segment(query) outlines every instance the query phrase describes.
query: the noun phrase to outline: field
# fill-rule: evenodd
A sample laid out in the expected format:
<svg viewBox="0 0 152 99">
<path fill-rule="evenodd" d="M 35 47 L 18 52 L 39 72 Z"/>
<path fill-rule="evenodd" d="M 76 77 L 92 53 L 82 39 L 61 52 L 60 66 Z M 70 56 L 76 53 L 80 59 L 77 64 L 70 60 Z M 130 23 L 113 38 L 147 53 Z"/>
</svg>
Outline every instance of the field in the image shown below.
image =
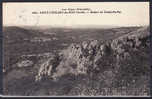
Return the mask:
<svg viewBox="0 0 152 99">
<path fill-rule="evenodd" d="M 24 95 L 28 96 L 39 95 L 67 95 L 69 96 L 74 95 L 74 96 L 81 95 L 94 96 L 117 95 L 149 95 L 150 64 L 149 55 L 150 51 L 149 40 L 149 27 L 126 27 L 104 28 L 62 28 L 46 27 L 48 28 L 40 27 L 24 27 L 11 26 L 3 28 L 4 37 L 3 44 L 4 57 L 3 74 L 4 74 L 3 78 L 4 94 L 7 95 Z M 102 45 L 104 46 L 102 51 L 100 50 Z M 85 64 L 77 63 L 79 61 Z M 103 56 L 99 55 L 103 52 Z M 123 47 L 119 47 L 120 44 Z M 69 58 L 71 54 L 72 58 Z M 89 53 L 93 50 L 93 52 Z"/>
</svg>

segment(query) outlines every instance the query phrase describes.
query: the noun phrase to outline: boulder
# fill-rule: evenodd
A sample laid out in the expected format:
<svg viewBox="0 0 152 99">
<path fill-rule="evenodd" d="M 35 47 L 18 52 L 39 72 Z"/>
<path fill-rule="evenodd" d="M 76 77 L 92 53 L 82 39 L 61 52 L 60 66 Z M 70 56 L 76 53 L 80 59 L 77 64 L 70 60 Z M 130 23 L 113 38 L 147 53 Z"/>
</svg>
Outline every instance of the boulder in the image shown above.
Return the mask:
<svg viewBox="0 0 152 99">
<path fill-rule="evenodd" d="M 33 62 L 29 60 L 24 60 L 22 61 L 17 63 L 17 67 L 21 67 L 19 68 L 24 67 L 28 67 L 33 65 Z"/>
</svg>

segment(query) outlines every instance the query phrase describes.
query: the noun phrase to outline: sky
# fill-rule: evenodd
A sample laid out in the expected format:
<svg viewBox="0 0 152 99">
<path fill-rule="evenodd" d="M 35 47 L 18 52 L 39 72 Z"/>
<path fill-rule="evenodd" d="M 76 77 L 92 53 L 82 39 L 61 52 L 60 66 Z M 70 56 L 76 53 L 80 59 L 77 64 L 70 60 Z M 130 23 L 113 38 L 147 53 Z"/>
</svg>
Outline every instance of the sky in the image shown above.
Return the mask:
<svg viewBox="0 0 152 99">
<path fill-rule="evenodd" d="M 87 25 L 96 26 L 104 25 L 107 26 L 136 26 L 149 25 L 149 2 L 86 2 L 76 2 L 54 3 L 56 2 L 50 3 L 46 3 L 42 2 L 36 3 L 32 2 L 28 3 L 16 3 L 18 2 L 13 3 L 9 2 L 5 2 L 4 4 L 3 2 L 3 25 L 6 26 L 43 26 L 41 25 L 50 26 L 89 26 Z M 92 14 L 88 13 L 82 14 L 39 14 L 40 11 L 60 11 L 63 9 L 78 9 L 76 8 L 80 8 L 82 9 L 87 8 L 92 10 L 93 11 L 119 11 L 122 13 L 102 13 Z M 32 14 L 32 12 L 38 12 L 38 14 Z"/>
</svg>

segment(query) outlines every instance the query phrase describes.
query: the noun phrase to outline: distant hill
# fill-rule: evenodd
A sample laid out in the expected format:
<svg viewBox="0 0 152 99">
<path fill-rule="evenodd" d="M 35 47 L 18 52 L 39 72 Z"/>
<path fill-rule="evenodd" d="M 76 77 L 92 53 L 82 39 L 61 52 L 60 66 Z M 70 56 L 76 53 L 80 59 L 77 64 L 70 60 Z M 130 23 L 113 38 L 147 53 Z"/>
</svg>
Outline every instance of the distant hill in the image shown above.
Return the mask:
<svg viewBox="0 0 152 99">
<path fill-rule="evenodd" d="M 14 41 L 18 42 L 23 41 L 25 39 L 32 39 L 33 37 L 40 36 L 42 35 L 40 35 L 41 33 L 41 32 L 34 30 L 25 29 L 21 27 L 13 26 L 7 26 L 9 27 L 4 27 L 3 30 L 4 39 L 10 39 L 8 40 L 12 41 L 16 42 Z"/>
</svg>

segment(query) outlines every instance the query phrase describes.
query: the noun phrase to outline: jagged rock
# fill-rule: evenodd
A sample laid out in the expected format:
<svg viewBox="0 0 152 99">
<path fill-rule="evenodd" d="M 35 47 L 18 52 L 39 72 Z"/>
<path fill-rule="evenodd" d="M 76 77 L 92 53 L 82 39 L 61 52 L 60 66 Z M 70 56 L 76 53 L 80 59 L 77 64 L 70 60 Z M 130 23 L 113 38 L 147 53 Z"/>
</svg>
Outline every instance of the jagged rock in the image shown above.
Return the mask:
<svg viewBox="0 0 152 99">
<path fill-rule="evenodd" d="M 45 75 L 50 76 L 55 79 L 60 77 L 65 74 L 71 73 L 76 75 L 81 74 L 86 74 L 100 67 L 100 69 L 104 69 L 102 67 L 117 65 L 118 66 L 114 66 L 119 68 L 119 62 L 131 57 L 130 52 L 134 49 L 143 46 L 140 44 L 147 42 L 147 38 L 145 37 L 149 36 L 147 33 L 145 34 L 144 30 L 139 30 L 139 31 L 124 35 L 118 38 L 104 42 L 104 43 L 97 40 L 85 41 L 79 44 L 71 44 L 68 48 L 63 50 L 54 58 L 46 60 L 41 64 L 38 75 L 37 75 L 36 79 L 41 79 L 42 75 Z M 110 63 L 112 59 L 116 58 L 114 59 L 116 59 L 115 63 Z M 55 61 L 55 67 L 54 65 L 51 61 Z M 53 69 L 54 67 L 54 71 Z"/>
<path fill-rule="evenodd" d="M 41 76 L 46 75 L 50 75 L 50 74 L 52 70 L 52 66 L 50 62 L 51 59 L 48 59 L 48 60 L 40 65 L 40 70 L 39 68 L 38 75 L 36 77 L 36 81 L 41 80 Z"/>
<path fill-rule="evenodd" d="M 48 59 L 43 61 L 40 65 L 40 67 L 38 73 L 35 78 L 36 81 L 42 80 L 40 79 L 44 76 L 51 76 L 54 71 L 54 66 L 55 68 L 57 64 L 58 66 L 58 63 L 59 59 L 58 61 L 59 56 L 55 55 L 52 55 L 52 57 Z"/>
<path fill-rule="evenodd" d="M 82 43 L 83 49 L 86 49 L 88 45 L 89 44 L 85 41 Z"/>
<path fill-rule="evenodd" d="M 95 47 L 97 46 L 98 42 L 97 40 L 94 40 L 90 42 L 90 46 L 94 48 Z"/>
</svg>

